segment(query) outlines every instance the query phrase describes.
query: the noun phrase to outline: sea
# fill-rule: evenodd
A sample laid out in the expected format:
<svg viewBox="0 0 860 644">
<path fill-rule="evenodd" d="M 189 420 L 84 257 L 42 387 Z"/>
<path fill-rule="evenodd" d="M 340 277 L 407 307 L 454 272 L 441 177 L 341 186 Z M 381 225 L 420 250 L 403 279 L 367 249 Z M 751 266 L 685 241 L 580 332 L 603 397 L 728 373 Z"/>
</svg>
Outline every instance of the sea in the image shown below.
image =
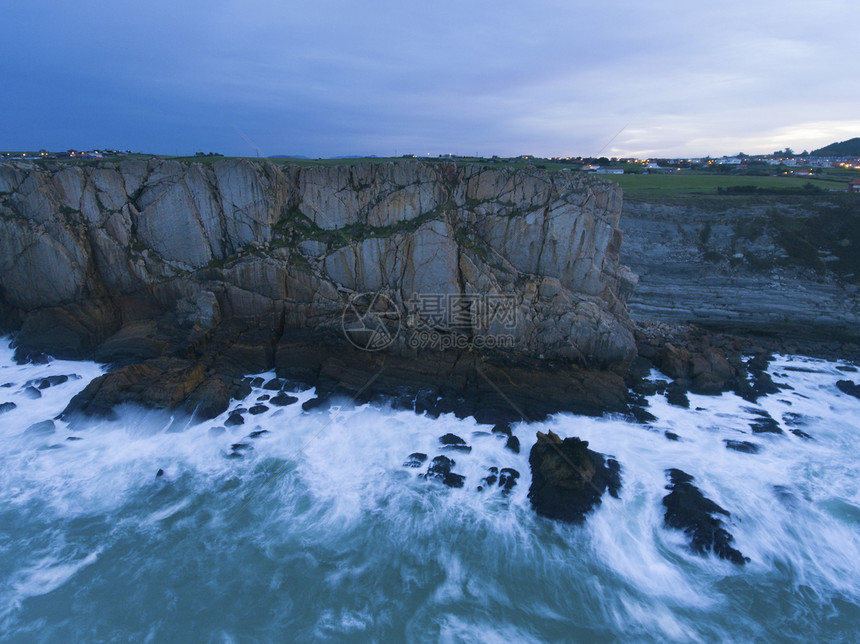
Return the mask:
<svg viewBox="0 0 860 644">
<path fill-rule="evenodd" d="M 16 365 L 7 338 L 0 350 L 0 642 L 856 642 L 860 637 L 860 401 L 835 387 L 839 379 L 860 380 L 849 364 L 789 355 L 777 355 L 768 372 L 787 388 L 751 403 L 732 395 L 690 397 L 690 409 L 669 405 L 660 393 L 648 398 L 655 420 L 646 426 L 612 415 L 596 418 L 560 413 L 541 421 L 511 426 L 523 449 L 515 454 L 489 426 L 448 415 L 434 418 L 377 404 L 335 400 L 330 407 L 304 411 L 301 404 L 315 397 L 314 389 L 290 391 L 299 401 L 283 407 L 266 403 L 273 392 L 259 387 L 220 417 L 196 424 L 163 412 L 121 407 L 114 419 L 71 422 L 56 419 L 70 399 L 104 371 L 100 364 L 63 361 Z M 539 430 L 578 437 L 622 464 L 620 498 L 606 496 L 581 525 L 564 524 L 538 517 L 529 504 L 529 451 Z M 722 521 L 749 562 L 744 566 L 692 551 L 686 534 L 663 523 L 668 468 L 685 470 L 704 495 L 731 513 Z M 466 484 L 456 489 L 425 473 L 433 457 L 447 455 Z M 508 489 L 487 478 L 491 468 L 517 470 L 516 484 Z M 751 426 L 767 412 L 783 432 L 753 434 Z M 224 424 L 232 410 L 257 406 L 241 426 Z M 448 433 L 461 437 L 471 450 L 452 450 L 439 442 Z M 757 454 L 728 449 L 726 440 L 753 443 Z M 429 457 L 419 468 L 403 466 L 414 452 Z"/>
</svg>

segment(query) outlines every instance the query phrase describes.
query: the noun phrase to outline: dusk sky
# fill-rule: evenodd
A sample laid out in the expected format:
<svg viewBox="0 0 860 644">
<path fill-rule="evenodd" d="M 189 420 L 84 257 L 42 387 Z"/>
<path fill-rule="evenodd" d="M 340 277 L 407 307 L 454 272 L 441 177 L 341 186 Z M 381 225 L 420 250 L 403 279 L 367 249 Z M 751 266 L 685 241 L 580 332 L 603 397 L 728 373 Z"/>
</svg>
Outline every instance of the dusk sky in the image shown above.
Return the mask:
<svg viewBox="0 0 860 644">
<path fill-rule="evenodd" d="M 860 74 L 857 69 L 857 3 L 850 0 L 819 1 L 751 0 L 704 4 L 686 1 L 619 2 L 435 0 L 431 2 L 234 0 L 64 1 L 6 2 L 0 14 L 0 150 L 113 148 L 165 154 L 211 151 L 243 156 L 289 154 L 312 156 L 419 154 L 669 156 L 694 156 L 769 152 L 789 146 L 798 152 L 860 135 Z"/>
</svg>

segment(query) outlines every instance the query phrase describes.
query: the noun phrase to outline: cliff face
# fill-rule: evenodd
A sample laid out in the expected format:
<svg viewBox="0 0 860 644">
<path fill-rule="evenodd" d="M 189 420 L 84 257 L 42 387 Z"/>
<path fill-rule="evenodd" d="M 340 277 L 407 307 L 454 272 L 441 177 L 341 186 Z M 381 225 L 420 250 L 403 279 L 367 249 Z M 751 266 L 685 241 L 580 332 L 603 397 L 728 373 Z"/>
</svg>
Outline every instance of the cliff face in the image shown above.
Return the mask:
<svg viewBox="0 0 860 644">
<path fill-rule="evenodd" d="M 639 274 L 640 282 L 628 305 L 633 320 L 692 322 L 723 330 L 858 341 L 860 335 L 860 208 L 854 196 L 833 194 L 810 197 L 777 197 L 741 202 L 739 198 L 725 197 L 671 204 L 625 200 L 621 223 L 626 237 L 621 260 Z"/>
<path fill-rule="evenodd" d="M 211 166 L 164 161 L 132 160 L 94 165 L 0 165 L 0 309 L 7 326 L 22 327 L 17 342 L 71 357 L 91 355 L 93 350 L 131 334 L 152 347 L 158 333 L 140 331 L 141 321 L 170 319 L 179 328 L 193 328 L 198 338 L 213 333 L 227 321 L 281 336 L 295 330 L 338 330 L 350 293 L 383 292 L 406 315 L 416 295 L 441 294 L 456 299 L 493 295 L 513 297 L 517 324 L 503 330 L 514 339 L 513 353 L 559 359 L 590 367 L 622 369 L 636 352 L 624 302 L 635 284 L 635 276 L 619 264 L 621 193 L 615 185 L 563 172 L 493 170 L 461 165 L 405 162 L 304 168 L 261 162 L 222 160 Z M 472 339 L 501 332 L 500 326 L 474 320 L 463 332 Z M 388 351 L 408 354 L 402 336 Z"/>
</svg>

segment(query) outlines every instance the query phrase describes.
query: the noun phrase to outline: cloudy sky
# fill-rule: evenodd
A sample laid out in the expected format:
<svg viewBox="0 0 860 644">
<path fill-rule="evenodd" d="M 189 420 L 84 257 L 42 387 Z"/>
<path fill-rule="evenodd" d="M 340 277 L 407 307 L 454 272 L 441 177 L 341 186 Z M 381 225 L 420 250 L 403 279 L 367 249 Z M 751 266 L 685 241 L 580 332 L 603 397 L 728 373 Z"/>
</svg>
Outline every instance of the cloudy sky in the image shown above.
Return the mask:
<svg viewBox="0 0 860 644">
<path fill-rule="evenodd" d="M 6 1 L 0 10 L 0 150 L 110 147 L 165 154 L 212 150 L 231 155 L 297 154 L 309 156 L 418 154 L 675 156 L 770 152 L 788 146 L 799 151 L 860 135 L 860 84 L 856 61 L 857 1 L 727 0 L 708 4 L 684 1 L 472 0 L 395 1 L 291 0 Z"/>
</svg>

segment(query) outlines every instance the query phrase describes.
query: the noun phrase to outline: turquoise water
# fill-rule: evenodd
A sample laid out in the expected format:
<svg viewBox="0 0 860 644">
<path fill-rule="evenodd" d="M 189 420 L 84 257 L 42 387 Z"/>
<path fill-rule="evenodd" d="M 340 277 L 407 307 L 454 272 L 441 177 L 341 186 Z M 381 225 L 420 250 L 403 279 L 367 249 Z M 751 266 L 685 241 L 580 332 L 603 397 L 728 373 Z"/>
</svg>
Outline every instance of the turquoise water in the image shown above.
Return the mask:
<svg viewBox="0 0 860 644">
<path fill-rule="evenodd" d="M 471 419 L 427 418 L 382 407 L 338 405 L 327 411 L 302 412 L 299 403 L 246 418 L 246 424 L 221 431 L 226 416 L 187 428 L 160 414 L 126 408 L 117 421 L 70 428 L 58 420 L 54 434 L 23 433 L 31 424 L 54 417 L 100 370 L 97 365 L 56 361 L 44 366 L 15 366 L 5 347 L 0 357 L 0 402 L 16 402 L 17 408 L 0 415 L 0 635 L 3 641 L 200 641 L 209 642 L 282 641 L 604 642 L 621 641 L 856 641 L 860 615 L 860 402 L 837 391 L 835 380 L 859 375 L 839 371 L 834 363 L 782 356 L 770 368 L 776 379 L 795 387 L 751 405 L 733 396 L 691 397 L 691 410 L 670 407 L 659 394 L 650 400 L 658 420 L 651 429 L 614 419 L 558 415 L 543 423 L 513 426 L 525 449 L 518 456 Z M 615 456 L 623 466 L 621 499 L 606 498 L 583 526 L 560 525 L 536 517 L 528 504 L 528 452 L 537 429 L 589 440 L 593 449 Z M 752 560 L 744 567 L 690 553 L 683 535 L 662 525 L 667 467 L 678 467 L 692 474 L 704 494 L 733 513 L 727 524 L 738 549 Z M 401 465 L 409 453 L 442 454 L 438 438 L 451 431 L 473 446 L 471 453 L 449 453 L 467 484 L 452 490 Z M 751 409 L 766 410 L 787 429 L 799 422 L 814 441 L 792 435 L 750 435 Z M 522 476 L 511 494 L 476 489 L 489 466 L 516 468 Z M 51 374 L 79 374 L 81 378 L 42 390 L 38 401 L 24 397 L 24 382 Z M 760 444 L 760 454 L 744 454 L 724 449 L 726 438 Z M 249 445 L 242 458 L 227 458 L 238 441 Z M 240 405 L 251 406 L 264 391 L 257 390 Z M 682 437 L 676 443 L 663 437 L 668 429 Z M 296 392 L 302 403 L 314 394 Z"/>
</svg>

